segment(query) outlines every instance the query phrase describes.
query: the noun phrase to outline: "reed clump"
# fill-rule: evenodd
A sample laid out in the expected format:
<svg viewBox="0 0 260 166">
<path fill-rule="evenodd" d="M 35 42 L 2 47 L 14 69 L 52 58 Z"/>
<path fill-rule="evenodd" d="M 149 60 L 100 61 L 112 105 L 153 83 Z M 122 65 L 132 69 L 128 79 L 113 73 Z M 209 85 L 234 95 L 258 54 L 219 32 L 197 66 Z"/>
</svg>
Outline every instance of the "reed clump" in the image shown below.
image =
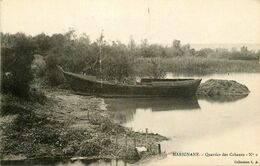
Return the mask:
<svg viewBox="0 0 260 166">
<path fill-rule="evenodd" d="M 218 73 L 240 73 L 238 72 L 247 73 L 256 73 L 260 72 L 260 64 L 256 62 L 239 60 L 235 60 L 215 59 L 204 58 L 192 57 L 183 57 L 179 58 L 161 59 L 162 66 L 164 66 L 166 71 L 172 72 L 176 74 L 191 75 L 206 75 Z"/>
</svg>

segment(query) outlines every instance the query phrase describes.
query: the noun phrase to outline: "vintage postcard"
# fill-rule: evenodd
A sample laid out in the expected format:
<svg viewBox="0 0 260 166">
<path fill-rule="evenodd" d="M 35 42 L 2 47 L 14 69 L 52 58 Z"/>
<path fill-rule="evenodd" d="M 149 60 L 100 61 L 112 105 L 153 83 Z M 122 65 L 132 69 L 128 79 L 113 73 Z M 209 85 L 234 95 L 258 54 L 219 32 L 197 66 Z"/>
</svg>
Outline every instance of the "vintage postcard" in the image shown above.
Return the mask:
<svg viewBox="0 0 260 166">
<path fill-rule="evenodd" d="M 260 12 L 260 0 L 0 0 L 1 103 L 0 120 L 0 166 L 122 166 L 128 165 L 151 166 L 171 166 L 216 165 L 255 166 L 260 165 Z"/>
</svg>

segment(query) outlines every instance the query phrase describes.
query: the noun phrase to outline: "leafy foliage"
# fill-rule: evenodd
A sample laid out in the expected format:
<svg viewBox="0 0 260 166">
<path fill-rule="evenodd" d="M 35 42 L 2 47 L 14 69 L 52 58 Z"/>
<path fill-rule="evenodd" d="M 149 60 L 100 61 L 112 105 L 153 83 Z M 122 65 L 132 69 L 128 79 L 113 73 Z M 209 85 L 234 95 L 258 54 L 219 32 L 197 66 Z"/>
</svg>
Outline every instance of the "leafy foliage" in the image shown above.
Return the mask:
<svg viewBox="0 0 260 166">
<path fill-rule="evenodd" d="M 33 54 L 35 50 L 35 46 L 31 39 L 33 39 L 29 36 L 27 36 L 21 33 L 18 33 L 14 35 L 8 35 L 10 34 L 5 35 L 1 34 L 4 42 L 4 47 L 2 47 L 2 69 L 1 82 L 2 88 L 1 90 L 5 93 L 9 93 L 22 97 L 28 97 L 28 95 L 30 87 L 29 85 L 33 77 L 31 70 L 31 64 L 33 60 Z"/>
<path fill-rule="evenodd" d="M 88 75 L 94 75 L 105 80 L 115 80 L 121 82 L 125 82 L 125 80 L 134 80 L 136 76 L 141 76 L 159 78 L 164 77 L 166 69 L 168 70 L 167 64 L 167 59 L 175 59 L 185 64 L 193 64 L 196 66 L 187 66 L 183 65 L 171 70 L 184 71 L 191 69 L 199 69 L 198 73 L 204 73 L 200 67 L 211 65 L 212 59 L 220 59 L 225 61 L 236 60 L 250 60 L 259 61 L 260 52 L 249 51 L 246 47 L 242 47 L 239 51 L 234 49 L 230 50 L 220 48 L 214 49 L 206 48 L 199 50 L 192 49 L 189 44 L 182 45 L 180 40 L 173 40 L 172 46 L 164 46 L 157 44 L 150 44 L 147 39 L 142 40 L 141 44 L 137 44 L 131 37 L 128 45 L 124 44 L 119 41 L 106 42 L 104 36 L 92 42 L 86 34 L 78 36 L 73 29 L 63 34 L 54 34 L 51 36 L 44 34 L 40 34 L 33 37 L 20 33 L 12 35 L 8 34 L 1 34 L 2 38 L 2 92 L 10 92 L 19 96 L 27 95 L 29 90 L 29 85 L 33 77 L 31 70 L 32 68 L 35 76 L 44 78 L 50 85 L 55 86 L 63 83 L 64 79 L 62 75 L 56 67 L 58 65 L 62 66 L 65 70 L 77 73 L 84 73 Z M 201 59 L 209 59 L 209 63 L 204 63 Z M 203 63 L 189 63 L 189 59 L 195 62 L 200 61 Z M 34 56 L 37 58 L 33 61 L 33 55 L 38 54 L 41 56 Z M 176 66 L 174 61 L 172 66 Z M 100 56 L 102 61 L 100 62 Z"/>
</svg>

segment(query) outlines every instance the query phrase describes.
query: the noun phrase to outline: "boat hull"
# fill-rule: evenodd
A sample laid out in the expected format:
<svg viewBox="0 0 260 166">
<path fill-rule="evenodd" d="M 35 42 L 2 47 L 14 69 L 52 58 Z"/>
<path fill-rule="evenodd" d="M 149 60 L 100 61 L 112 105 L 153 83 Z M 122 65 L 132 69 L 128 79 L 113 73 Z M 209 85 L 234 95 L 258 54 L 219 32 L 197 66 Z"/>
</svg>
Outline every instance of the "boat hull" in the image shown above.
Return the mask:
<svg viewBox="0 0 260 166">
<path fill-rule="evenodd" d="M 76 93 L 84 95 L 92 95 L 104 97 L 141 97 L 139 98 L 148 97 L 177 97 L 194 96 L 199 85 L 201 81 L 201 79 L 180 80 L 170 83 L 165 84 L 165 83 L 156 82 L 151 84 L 132 85 L 118 84 L 113 84 L 108 82 L 104 82 L 93 80 L 86 78 L 82 75 L 77 74 L 68 72 L 63 72 L 67 81 L 69 82 L 71 87 Z"/>
</svg>

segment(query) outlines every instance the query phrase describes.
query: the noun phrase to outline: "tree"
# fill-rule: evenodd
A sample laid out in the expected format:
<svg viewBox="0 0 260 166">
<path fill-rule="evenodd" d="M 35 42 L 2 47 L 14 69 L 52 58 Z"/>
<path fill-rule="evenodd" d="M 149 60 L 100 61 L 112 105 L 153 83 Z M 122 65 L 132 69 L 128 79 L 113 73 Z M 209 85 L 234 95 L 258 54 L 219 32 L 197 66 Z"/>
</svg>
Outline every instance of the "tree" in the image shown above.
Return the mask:
<svg viewBox="0 0 260 166">
<path fill-rule="evenodd" d="M 181 47 L 183 48 L 181 48 L 184 56 L 190 56 L 188 57 L 193 56 L 195 55 L 195 50 L 190 48 L 190 45 L 188 44 L 185 45 Z"/>
<path fill-rule="evenodd" d="M 34 37 L 33 37 L 32 41 L 33 39 L 33 41 L 36 45 L 36 53 L 43 55 L 46 55 L 49 50 L 51 47 L 50 41 L 49 39 L 50 37 L 43 33 L 38 35 Z"/>
<path fill-rule="evenodd" d="M 183 52 L 181 48 L 181 45 L 180 40 L 174 40 L 172 46 L 172 51 L 174 56 L 183 56 Z"/>
<path fill-rule="evenodd" d="M 131 36 L 129 41 L 128 48 L 132 51 L 136 49 L 136 44 L 132 36 Z"/>
<path fill-rule="evenodd" d="M 25 34 L 21 33 L 18 33 L 14 35 L 3 35 L 3 36 L 7 42 L 5 47 L 2 47 L 2 65 L 1 86 L 2 84 L 1 90 L 5 93 L 10 93 L 17 96 L 22 97 L 28 97 L 29 95 L 30 83 L 32 81 L 33 77 L 31 70 L 31 64 L 33 60 L 33 55 L 36 49 L 36 47 L 34 43 L 33 44 L 32 39 L 29 35 L 28 38 Z"/>
</svg>

